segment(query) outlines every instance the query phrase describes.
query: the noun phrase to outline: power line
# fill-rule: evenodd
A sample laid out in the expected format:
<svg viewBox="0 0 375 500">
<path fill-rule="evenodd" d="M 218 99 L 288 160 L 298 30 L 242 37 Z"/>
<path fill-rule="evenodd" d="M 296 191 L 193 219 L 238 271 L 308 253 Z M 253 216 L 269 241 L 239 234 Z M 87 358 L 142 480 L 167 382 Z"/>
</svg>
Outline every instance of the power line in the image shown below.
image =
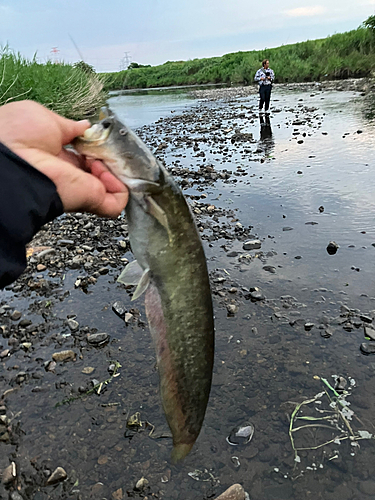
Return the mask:
<svg viewBox="0 0 375 500">
<path fill-rule="evenodd" d="M 125 52 L 123 57 L 120 62 L 120 70 L 126 70 L 129 66 L 131 62 L 131 59 L 130 52 Z"/>
</svg>

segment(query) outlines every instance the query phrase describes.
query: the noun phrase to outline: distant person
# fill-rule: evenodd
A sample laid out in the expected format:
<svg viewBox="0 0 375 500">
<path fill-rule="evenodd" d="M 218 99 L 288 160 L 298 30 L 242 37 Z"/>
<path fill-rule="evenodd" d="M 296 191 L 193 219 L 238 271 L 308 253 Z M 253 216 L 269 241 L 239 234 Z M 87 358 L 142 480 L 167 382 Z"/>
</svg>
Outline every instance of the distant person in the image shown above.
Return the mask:
<svg viewBox="0 0 375 500">
<path fill-rule="evenodd" d="M 263 111 L 263 105 L 265 105 L 265 113 L 269 113 L 270 98 L 271 96 L 272 84 L 275 78 L 274 72 L 269 66 L 269 60 L 265 58 L 262 62 L 262 67 L 256 72 L 254 80 L 259 84 L 260 101 L 259 102 L 259 112 L 262 113 Z"/>
</svg>

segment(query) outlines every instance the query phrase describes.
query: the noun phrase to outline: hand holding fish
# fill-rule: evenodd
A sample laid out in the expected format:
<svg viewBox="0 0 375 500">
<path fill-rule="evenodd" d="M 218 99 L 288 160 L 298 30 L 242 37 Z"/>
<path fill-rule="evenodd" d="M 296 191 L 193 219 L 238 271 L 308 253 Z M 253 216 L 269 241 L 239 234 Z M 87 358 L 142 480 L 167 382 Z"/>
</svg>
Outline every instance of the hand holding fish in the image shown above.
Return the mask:
<svg viewBox="0 0 375 500">
<path fill-rule="evenodd" d="M 94 213 L 101 216 L 115 217 L 121 213 L 128 201 L 128 189 L 99 161 L 87 160 L 83 157 L 67 150 L 63 147 L 71 142 L 73 138 L 84 133 L 90 126 L 89 120 L 75 121 L 66 119 L 33 101 L 20 101 L 7 104 L 0 107 L 0 141 L 15 153 L 53 181 L 63 204 L 65 211 L 82 211 Z"/>
</svg>

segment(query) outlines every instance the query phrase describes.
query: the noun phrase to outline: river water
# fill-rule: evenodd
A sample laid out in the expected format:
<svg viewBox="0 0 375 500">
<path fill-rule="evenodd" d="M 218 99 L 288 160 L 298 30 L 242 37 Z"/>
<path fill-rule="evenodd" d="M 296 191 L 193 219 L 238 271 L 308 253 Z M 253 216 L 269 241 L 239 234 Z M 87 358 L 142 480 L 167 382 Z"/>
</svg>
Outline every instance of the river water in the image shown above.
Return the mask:
<svg viewBox="0 0 375 500">
<path fill-rule="evenodd" d="M 255 114 L 258 97 L 254 94 L 196 93 L 189 90 L 155 91 L 111 96 L 110 107 L 159 152 L 168 167 L 189 168 L 191 172 L 211 163 L 217 172 L 231 171 L 231 178 L 208 183 L 191 182 L 192 172 L 183 191 L 196 209 L 194 199 L 216 208 L 218 216 L 201 230 L 212 282 L 216 325 L 216 349 L 213 385 L 203 429 L 190 455 L 177 467 L 169 463 L 171 439 L 154 439 L 148 429 L 124 437 L 126 417 L 139 412 L 141 421 L 154 425 L 156 437 L 168 430 L 161 408 L 153 348 L 146 325 L 127 327 L 110 309 L 114 301 L 123 300 L 129 309 L 132 305 L 112 276 L 103 276 L 88 295 L 73 287 L 79 271 L 70 271 L 63 279 L 70 296 L 54 305 L 54 317 L 65 318 L 74 312 L 77 322 L 110 332 L 114 340 L 107 349 L 84 352 L 84 358 L 59 371 L 67 385 L 79 382 L 83 366 L 96 367 L 95 378 L 105 380 L 109 361 L 116 358 L 121 364 L 120 374 L 103 394 L 54 408 L 61 397 L 53 391 L 54 377 L 49 373 L 45 392 L 22 390 L 22 397 L 9 396 L 8 404 L 15 416 L 22 411 L 20 452 L 30 461 L 34 456 L 58 461 L 79 481 L 66 497 L 57 489 L 31 498 L 159 498 L 193 500 L 214 498 L 233 483 L 242 484 L 252 500 L 310 499 L 343 500 L 375 498 L 374 463 L 375 357 L 363 355 L 359 346 L 365 342 L 364 327 L 373 323 L 375 316 L 375 196 L 375 124 L 367 114 L 368 103 L 359 91 L 275 86 L 272 97 L 272 111 L 269 122 Z M 232 447 L 225 439 L 234 428 L 251 424 L 255 429 L 251 442 Z M 22 309 L 25 300 L 9 291 L 0 293 L 0 302 Z M 48 359 L 55 347 L 46 341 L 39 346 L 38 358 Z M 260 239 L 261 249 L 249 251 L 242 249 L 245 239 Z M 139 493 L 132 486 L 144 475 L 150 484 Z M 198 146 L 198 151 L 180 144 L 179 139 L 190 136 Z M 249 294 L 257 287 L 264 300 L 249 300 Z M 327 253 L 327 245 L 333 240 L 339 247 L 334 255 Z M 236 142 L 232 134 L 253 139 Z M 233 315 L 226 312 L 229 304 L 237 306 Z M 337 376 L 346 385 L 343 393 L 339 388 Z M 13 369 L 11 361 L 2 364 L 9 371 Z M 235 237 L 246 229 L 247 238 Z"/>
</svg>

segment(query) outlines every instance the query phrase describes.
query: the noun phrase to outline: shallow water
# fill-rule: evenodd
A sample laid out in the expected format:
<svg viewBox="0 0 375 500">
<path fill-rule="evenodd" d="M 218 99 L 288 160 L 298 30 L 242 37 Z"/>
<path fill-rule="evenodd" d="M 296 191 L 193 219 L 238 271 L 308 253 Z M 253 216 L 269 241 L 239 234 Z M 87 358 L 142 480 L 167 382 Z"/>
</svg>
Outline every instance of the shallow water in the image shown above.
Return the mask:
<svg viewBox="0 0 375 500">
<path fill-rule="evenodd" d="M 52 469 L 60 464 L 79 482 L 65 494 L 60 485 L 45 498 L 78 498 L 78 489 L 83 498 L 103 498 L 122 488 L 123 498 L 153 496 L 169 499 L 211 499 L 233 483 L 240 482 L 253 500 L 310 499 L 346 500 L 375 497 L 374 440 L 335 442 L 321 448 L 317 446 L 338 436 L 335 432 L 314 426 L 295 432 L 296 446 L 310 449 L 298 452 L 298 463 L 291 445 L 289 422 L 296 404 L 310 399 L 327 388 L 319 376 L 334 384 L 333 374 L 356 380 L 348 399 L 355 414 L 350 424 L 354 434 L 363 429 L 373 434 L 375 358 L 360 353 L 359 346 L 364 341 L 363 320 L 349 330 L 343 328 L 349 317 L 375 316 L 374 270 L 374 208 L 375 154 L 374 123 L 365 119 L 365 104 L 360 95 L 353 92 L 288 91 L 276 87 L 272 95 L 271 137 L 261 140 L 259 118 L 252 116 L 257 97 L 253 95 L 228 102 L 219 100 L 202 104 L 222 118 L 222 128 L 237 128 L 254 136 L 256 143 L 230 146 L 228 155 L 218 152 L 210 142 L 201 144 L 206 163 L 214 162 L 216 170 L 242 168 L 246 174 L 236 177 L 237 182 L 218 181 L 212 185 L 185 189 L 186 195 L 207 194 L 205 202 L 233 211 L 234 215 L 218 217 L 218 224 L 239 222 L 263 242 L 261 250 L 244 252 L 241 241 L 224 239 L 203 240 L 213 285 L 216 326 L 216 356 L 212 391 L 204 426 L 192 453 L 177 467 L 169 465 L 171 439 L 153 439 L 146 430 L 130 439 L 124 438 L 126 416 L 138 412 L 159 431 L 168 431 L 161 408 L 154 352 L 146 325 L 136 322 L 127 327 L 110 309 L 114 301 L 122 299 L 128 308 L 135 306 L 115 281 L 117 270 L 101 277 L 88 295 L 73 286 L 79 271 L 69 271 L 64 281 L 64 288 L 71 295 L 53 306 L 55 322 L 36 352 L 18 356 L 16 370 L 14 358 L 1 362 L 8 374 L 19 369 L 36 372 L 61 344 L 65 350 L 76 346 L 63 322 L 69 314 L 76 314 L 78 323 L 111 333 L 111 343 L 105 350 L 81 348 L 77 362 L 58 365 L 55 373 L 44 373 L 42 385 L 36 378 L 6 399 L 21 425 L 20 464 L 27 468 L 33 456 Z M 141 133 L 168 136 L 168 126 L 152 124 L 158 120 L 178 113 L 192 113 L 199 102 L 186 94 L 117 96 L 110 99 L 110 106 L 133 127 L 147 126 Z M 111 381 L 100 396 L 94 395 L 57 408 L 53 406 L 69 395 L 70 388 L 84 383 L 91 378 L 81 372 L 84 366 L 96 367 L 91 379 L 106 380 L 111 358 L 121 362 L 120 376 Z M 196 166 L 205 162 L 190 149 L 170 143 L 163 156 L 167 165 Z M 234 448 L 225 439 L 233 428 L 250 421 L 256 430 L 250 443 Z M 310 125 L 293 125 L 299 107 L 314 108 Z M 23 310 L 25 300 L 9 292 L 0 292 L 0 301 Z M 255 303 L 245 298 L 250 287 L 259 287 L 268 300 Z M 151 484 L 142 494 L 134 492 L 133 485 L 144 475 Z M 249 113 L 246 118 L 224 119 L 228 108 Z M 329 255 L 325 249 L 332 239 L 341 247 L 335 255 Z M 235 316 L 227 316 L 226 305 L 234 302 L 239 308 Z M 333 332 L 329 339 L 321 336 L 328 324 Z M 0 459 L 0 469 L 10 463 L 4 453 Z M 142 299 L 135 304 L 145 321 Z M 304 414 L 319 417 L 318 410 L 311 409 Z M 239 252 L 238 256 L 228 257 L 231 251 Z M 11 447 L 0 443 L 5 453 Z M 342 305 L 352 310 L 343 314 Z M 263 269 L 272 265 L 273 273 Z M 194 478 L 187 474 L 198 470 Z M 248 253 L 252 258 L 238 258 Z"/>
</svg>

